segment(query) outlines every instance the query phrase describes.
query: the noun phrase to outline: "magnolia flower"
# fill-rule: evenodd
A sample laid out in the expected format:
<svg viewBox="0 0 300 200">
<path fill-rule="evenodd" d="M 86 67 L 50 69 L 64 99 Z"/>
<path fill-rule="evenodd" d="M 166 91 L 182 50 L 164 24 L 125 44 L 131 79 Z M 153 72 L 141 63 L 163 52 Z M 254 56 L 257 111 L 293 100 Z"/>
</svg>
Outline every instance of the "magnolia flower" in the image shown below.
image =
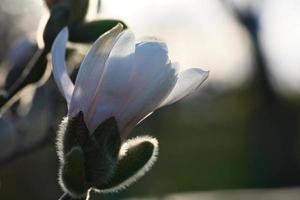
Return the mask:
<svg viewBox="0 0 300 200">
<path fill-rule="evenodd" d="M 91 134 L 104 120 L 113 116 L 117 122 L 121 138 L 124 140 L 132 129 L 140 122 L 157 109 L 175 102 L 195 91 L 208 76 L 208 72 L 197 68 L 190 68 L 178 74 L 179 64 L 170 61 L 166 44 L 164 42 L 151 40 L 136 43 L 135 35 L 129 30 L 123 30 L 122 25 L 117 26 L 99 38 L 92 46 L 85 57 L 81 65 L 74 86 L 66 70 L 65 58 L 66 44 L 68 40 L 68 29 L 64 28 L 58 35 L 54 42 L 52 49 L 52 61 L 54 77 L 60 91 L 64 96 L 68 105 L 68 118 L 73 118 L 81 111 L 83 112 L 84 120 Z"/>
</svg>

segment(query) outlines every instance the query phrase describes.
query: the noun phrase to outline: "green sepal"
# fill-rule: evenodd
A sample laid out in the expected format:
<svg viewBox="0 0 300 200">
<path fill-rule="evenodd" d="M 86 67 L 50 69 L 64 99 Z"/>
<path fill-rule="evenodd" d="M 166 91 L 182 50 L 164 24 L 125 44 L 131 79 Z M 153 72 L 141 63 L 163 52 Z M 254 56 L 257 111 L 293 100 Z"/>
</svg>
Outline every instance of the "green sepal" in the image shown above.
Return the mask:
<svg viewBox="0 0 300 200">
<path fill-rule="evenodd" d="M 88 188 L 86 181 L 85 170 L 85 164 L 84 166 L 85 161 L 84 154 L 81 148 L 82 147 L 77 146 L 72 148 L 70 152 L 68 152 L 65 156 L 65 162 L 61 167 L 61 178 L 63 183 L 63 187 L 64 187 L 73 194 L 77 196 L 81 196 L 85 194 L 87 192 Z"/>
<path fill-rule="evenodd" d="M 119 20 L 110 19 L 106 19 L 104 20 L 100 20 L 89 22 L 84 23 L 79 25 L 75 27 L 70 27 L 70 36 L 69 40 L 73 42 L 80 43 L 91 43 L 95 41 L 103 34 L 110 30 L 114 27 L 120 23 L 122 24 L 124 29 L 127 28 L 126 24 L 123 22 Z"/>
<path fill-rule="evenodd" d="M 114 117 L 110 117 L 110 118 L 101 123 L 94 132 L 91 137 L 94 140 L 99 144 L 97 145 L 104 145 L 105 147 L 106 153 L 110 154 L 110 155 L 113 159 L 117 159 L 119 154 L 119 152 L 121 145 L 121 140 L 117 123 L 116 119 Z"/>
<path fill-rule="evenodd" d="M 64 132 L 63 145 L 63 153 L 65 154 L 71 150 L 74 146 L 81 146 L 79 147 L 84 148 L 83 146 L 86 144 L 89 139 L 89 131 L 84 121 L 84 118 L 83 113 L 81 110 L 76 116 L 70 119 L 68 119 L 68 122 L 65 133 Z"/>
<path fill-rule="evenodd" d="M 113 177 L 108 184 L 98 187 L 95 191 L 102 193 L 106 193 L 117 192 L 126 188 L 143 176 L 147 172 L 150 170 L 154 163 L 157 159 L 158 151 L 158 143 L 156 139 L 148 136 L 144 136 L 142 137 L 138 137 L 134 139 L 129 140 L 122 146 L 121 151 L 120 158 L 117 165 L 115 173 Z"/>
<path fill-rule="evenodd" d="M 90 187 L 98 187 L 109 182 L 113 175 L 117 164 L 118 159 L 118 155 L 120 148 L 121 144 L 121 140 L 118 128 L 117 123 L 114 117 L 111 117 L 100 124 L 97 128 L 93 133 L 88 141 L 84 146 L 84 150 L 86 158 L 86 172 L 87 182 L 90 183 Z"/>
<path fill-rule="evenodd" d="M 79 112 L 75 117 L 63 120 L 60 131 L 58 135 L 58 143 L 57 141 L 58 152 L 61 162 L 60 178 L 63 189 L 72 196 L 79 196 L 86 193 L 88 188 L 97 188 L 108 184 L 114 175 L 118 161 L 121 144 L 121 139 L 116 119 L 112 117 L 102 122 L 91 135 L 84 121 L 83 112 Z M 76 172 L 77 173 L 73 173 L 73 167 Z M 82 170 L 80 174 L 78 170 Z"/>
</svg>

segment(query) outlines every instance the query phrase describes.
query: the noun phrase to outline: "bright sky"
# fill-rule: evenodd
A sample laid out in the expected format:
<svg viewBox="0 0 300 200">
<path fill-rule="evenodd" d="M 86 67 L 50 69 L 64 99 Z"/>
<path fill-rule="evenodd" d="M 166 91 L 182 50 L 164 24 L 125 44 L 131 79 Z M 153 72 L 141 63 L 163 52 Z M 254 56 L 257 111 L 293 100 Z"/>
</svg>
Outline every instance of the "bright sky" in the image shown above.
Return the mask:
<svg viewBox="0 0 300 200">
<path fill-rule="evenodd" d="M 136 34 L 138 38 L 149 35 L 157 36 L 168 43 L 171 58 L 180 62 L 182 67 L 202 67 L 211 71 L 210 78 L 212 80 L 223 82 L 228 84 L 241 82 L 251 74 L 251 66 L 248 37 L 243 30 L 229 14 L 224 9 L 219 0 L 191 0 L 187 1 L 179 0 L 153 0 L 149 1 L 133 0 L 103 0 L 102 7 L 103 14 L 107 17 L 120 18 L 124 20 Z M 281 90 L 290 89 L 296 91 L 300 91 L 300 0 L 231 0 L 243 9 L 250 5 L 251 8 L 259 8 L 260 3 L 264 2 L 261 7 L 263 27 L 261 31 L 261 37 L 265 51 L 271 66 L 270 70 L 274 77 L 274 81 Z"/>
<path fill-rule="evenodd" d="M 149 1 L 133 0 L 102 0 L 102 14 L 107 17 L 119 18 L 124 20 L 131 28 L 138 38 L 146 36 L 155 36 L 165 41 L 168 45 L 171 59 L 177 61 L 181 64 L 182 69 L 190 67 L 199 67 L 210 70 L 210 79 L 221 81 L 229 84 L 233 84 L 244 80 L 249 73 L 249 64 L 250 60 L 249 55 L 249 42 L 244 32 L 231 17 L 226 12 L 218 0 L 191 0 L 187 1 L 177 0 L 153 0 Z"/>
<path fill-rule="evenodd" d="M 262 11 L 262 24 L 261 39 L 266 55 L 269 59 L 272 68 L 271 69 L 276 85 L 283 91 L 291 89 L 300 93 L 300 0 L 267 0 L 266 5 Z"/>
<path fill-rule="evenodd" d="M 234 85 L 244 81 L 251 73 L 250 45 L 247 34 L 236 22 L 234 18 L 224 10 L 220 0 L 153 0 L 149 1 L 139 0 L 102 0 L 102 8 L 101 17 L 114 18 L 119 18 L 124 20 L 130 27 L 138 38 L 149 36 L 155 36 L 165 41 L 168 45 L 171 59 L 180 63 L 183 69 L 190 67 L 199 67 L 210 70 L 210 80 L 216 81 L 230 85 Z M 271 66 L 270 71 L 274 77 L 274 81 L 281 90 L 291 89 L 295 91 L 300 91 L 300 0 L 226 0 L 234 2 L 242 9 L 246 9 L 247 5 L 253 8 L 261 7 L 261 21 L 263 25 L 260 34 L 265 53 Z M 36 24 L 42 11 L 42 0 L 26 0 L 32 3 L 25 7 L 21 11 L 16 9 L 14 4 L 10 4 L 11 0 L 4 0 L 6 10 L 14 11 L 18 15 L 24 13 L 24 16 L 20 18 L 20 23 L 27 27 L 33 20 Z M 90 6 L 95 10 L 95 5 Z M 33 12 L 36 16 L 31 16 Z M 263 2 L 262 6 L 258 6 Z M 13 0 L 17 2 L 20 0 Z"/>
</svg>

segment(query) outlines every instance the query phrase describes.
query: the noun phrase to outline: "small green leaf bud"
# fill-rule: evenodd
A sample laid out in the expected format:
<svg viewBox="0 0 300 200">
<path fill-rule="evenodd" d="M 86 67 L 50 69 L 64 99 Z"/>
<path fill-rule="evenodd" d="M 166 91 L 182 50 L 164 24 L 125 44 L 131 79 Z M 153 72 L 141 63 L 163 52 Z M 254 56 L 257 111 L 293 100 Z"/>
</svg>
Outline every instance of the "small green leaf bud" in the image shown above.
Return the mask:
<svg viewBox="0 0 300 200">
<path fill-rule="evenodd" d="M 69 191 L 69 193 L 77 197 L 77 196 L 81 196 L 85 195 L 85 194 L 88 189 L 87 183 L 86 182 L 84 160 L 84 154 L 82 150 L 79 146 L 78 146 L 71 148 L 71 151 L 66 154 L 64 163 L 61 167 L 60 172 L 60 183 L 62 187 L 63 187 L 65 191 Z"/>
</svg>

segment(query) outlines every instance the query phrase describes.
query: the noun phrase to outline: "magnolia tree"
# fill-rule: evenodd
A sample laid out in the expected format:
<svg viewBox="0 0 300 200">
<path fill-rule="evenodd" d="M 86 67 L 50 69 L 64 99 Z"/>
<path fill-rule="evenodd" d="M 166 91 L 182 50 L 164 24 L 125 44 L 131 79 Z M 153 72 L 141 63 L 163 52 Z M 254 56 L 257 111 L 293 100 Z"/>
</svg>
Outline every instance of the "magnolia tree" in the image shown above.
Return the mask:
<svg viewBox="0 0 300 200">
<path fill-rule="evenodd" d="M 59 183 L 64 192 L 60 199 L 89 199 L 90 190 L 102 194 L 118 192 L 126 188 L 144 175 L 152 166 L 158 155 L 158 141 L 154 137 L 146 135 L 128 139 L 130 133 L 134 127 L 157 109 L 175 102 L 195 91 L 208 76 L 208 72 L 197 68 L 192 68 L 179 72 L 179 63 L 171 61 L 168 56 L 168 50 L 166 45 L 163 41 L 155 40 L 137 41 L 134 35 L 123 21 L 115 20 L 97 20 L 89 22 L 84 21 L 86 16 L 89 0 L 45 0 L 51 14 L 43 30 L 43 43 L 31 58 L 26 70 L 21 74 L 21 78 L 9 89 L 7 94 L 1 96 L 0 100 L 1 112 L 3 113 L 14 103 L 18 100 L 16 96 L 30 85 L 37 87 L 43 85 L 47 72 L 48 54 L 52 56 L 50 61 L 52 73 L 58 89 L 66 100 L 68 111 L 59 128 L 56 145 L 60 165 L 58 175 Z M 68 46 L 68 42 L 92 44 L 80 65 L 75 81 L 70 78 L 66 61 L 69 57 L 67 52 L 73 50 Z"/>
</svg>

